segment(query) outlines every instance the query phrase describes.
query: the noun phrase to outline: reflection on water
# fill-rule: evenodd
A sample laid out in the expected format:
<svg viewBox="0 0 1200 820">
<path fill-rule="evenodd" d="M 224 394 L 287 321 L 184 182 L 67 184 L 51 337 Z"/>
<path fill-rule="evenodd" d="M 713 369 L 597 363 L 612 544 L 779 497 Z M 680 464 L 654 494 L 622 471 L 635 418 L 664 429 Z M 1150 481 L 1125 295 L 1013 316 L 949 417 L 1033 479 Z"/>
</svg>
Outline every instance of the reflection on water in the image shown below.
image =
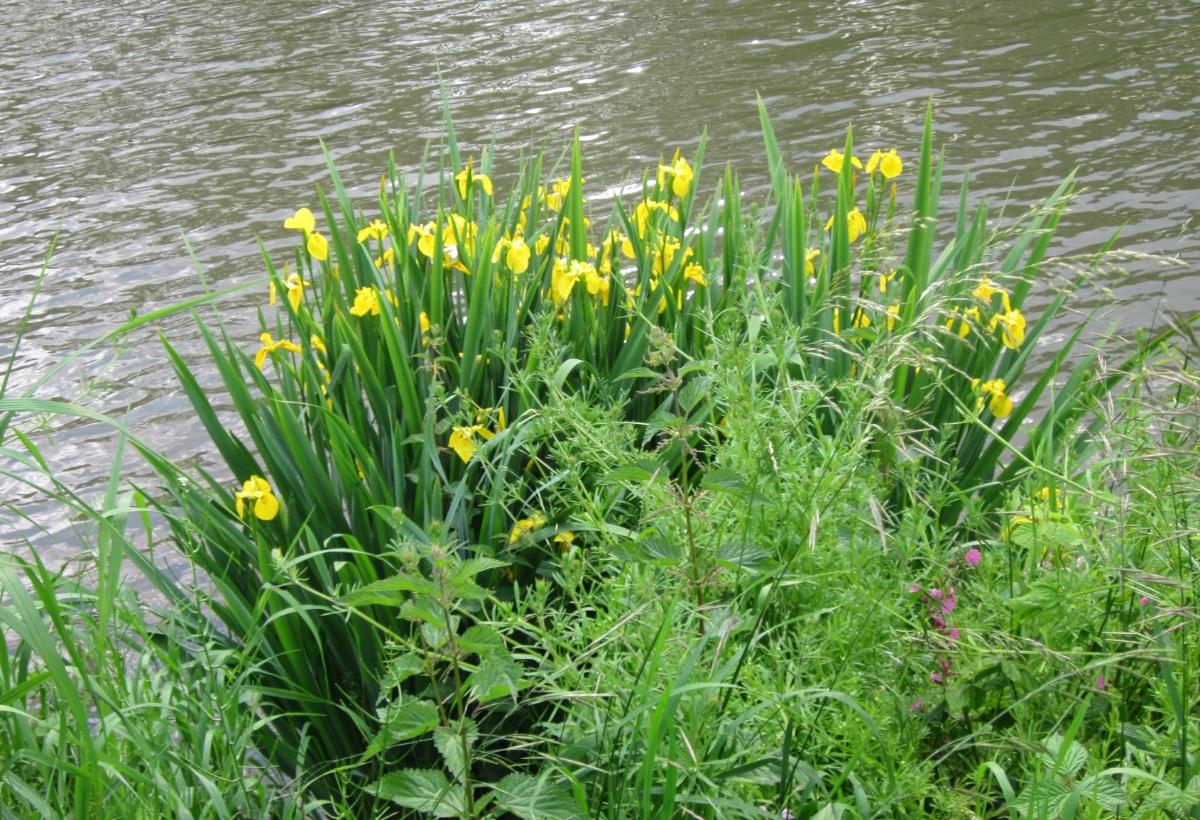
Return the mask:
<svg viewBox="0 0 1200 820">
<path fill-rule="evenodd" d="M 208 280 L 222 286 L 260 276 L 256 235 L 274 249 L 288 242 L 278 225 L 325 177 L 318 139 L 327 143 L 342 172 L 367 202 L 390 150 L 408 167 L 440 133 L 439 71 L 464 143 L 471 152 L 496 143 L 501 179 L 530 142 L 559 151 L 577 124 L 585 141 L 588 176 L 600 189 L 626 182 L 677 145 L 692 146 L 707 128 L 710 159 L 733 162 L 752 191 L 764 182 L 754 94 L 766 99 L 788 159 L 797 168 L 817 161 L 853 119 L 859 145 L 914 149 L 925 100 L 934 98 L 951 186 L 970 164 L 976 191 L 1019 208 L 1047 194 L 1062 176 L 1077 167 L 1084 191 L 1061 231 L 1060 254 L 1096 249 L 1122 223 L 1124 247 L 1177 255 L 1194 264 L 1200 245 L 1194 223 L 1200 206 L 1199 29 L 1196 5 L 1148 0 L 1058 3 L 1039 8 L 1020 0 L 797 4 L 781 2 L 582 3 L 410 2 L 386 9 L 347 2 L 301 5 L 275 0 L 188 4 L 135 0 L 69 4 L 38 0 L 0 0 L 0 354 L 7 351 L 41 256 L 55 231 L 61 240 L 15 379 L 18 387 L 127 316 L 201 292 L 205 286 L 185 254 L 186 235 Z M 147 330 L 119 350 L 101 349 L 75 363 L 47 394 L 90 401 L 127 417 L 134 430 L 179 458 L 203 457 L 203 442 L 163 361 L 154 333 Z M 1150 325 L 1161 307 L 1195 308 L 1200 289 L 1186 268 L 1136 261 L 1109 282 L 1126 325 Z M 59 424 L 50 450 L 63 480 L 82 488 L 101 481 L 111 457 L 110 437 L 93 424 Z M 161 328 L 186 353 L 199 354 L 190 318 L 178 317 Z M 63 525 L 41 518 L 29 491 L 5 482 L 5 497 L 58 533 Z M 0 519 L 4 541 L 33 533 L 24 523 Z M 252 339 L 253 311 L 246 309 L 242 329 Z"/>
</svg>

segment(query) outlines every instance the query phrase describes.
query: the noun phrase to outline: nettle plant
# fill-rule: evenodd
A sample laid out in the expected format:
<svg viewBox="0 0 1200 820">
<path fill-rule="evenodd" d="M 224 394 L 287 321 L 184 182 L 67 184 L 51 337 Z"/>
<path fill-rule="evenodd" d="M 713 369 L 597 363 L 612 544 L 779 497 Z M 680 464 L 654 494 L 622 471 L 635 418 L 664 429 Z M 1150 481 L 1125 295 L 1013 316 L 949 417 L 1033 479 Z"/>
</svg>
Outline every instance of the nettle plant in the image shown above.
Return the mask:
<svg viewBox="0 0 1200 820">
<path fill-rule="evenodd" d="M 167 354 L 228 472 L 190 476 L 158 459 L 171 499 L 163 505 L 176 541 L 212 581 L 211 609 L 229 643 L 253 658 L 267 714 L 262 747 L 283 770 L 338 773 L 364 786 L 435 747 L 471 814 L 469 718 L 479 725 L 489 699 L 478 677 L 504 667 L 504 697 L 519 697 L 518 674 L 494 641 L 492 656 L 472 651 L 468 637 L 489 596 L 509 596 L 535 578 L 552 574 L 564 549 L 589 547 L 588 527 L 545 501 L 574 465 L 554 463 L 541 417 L 548 401 L 565 392 L 619 411 L 630 425 L 678 434 L 643 439 L 666 473 L 688 487 L 703 479 L 703 443 L 726 412 L 705 388 L 705 362 L 718 321 L 723 336 L 768 333 L 780 339 L 778 358 L 754 364 L 754 379 L 775 380 L 783 370 L 824 392 L 816 433 L 837 429 L 839 395 L 868 379 L 885 399 L 875 425 L 884 475 L 919 469 L 942 494 L 935 511 L 946 523 L 957 520 L 967 498 L 993 499 L 1031 453 L 1049 454 L 1094 392 L 1115 384 L 1089 381 L 1086 358 L 1064 386 L 1046 393 L 1081 331 L 1075 331 L 1022 397 L 1016 395 L 1034 345 L 1066 302 L 1060 294 L 1033 320 L 1022 313 L 1072 185 L 1069 180 L 999 247 L 984 206 L 969 212 L 965 181 L 948 242 L 935 254 L 941 179 L 929 111 L 915 176 L 894 149 L 857 160 L 852 136 L 826 156 L 805 199 L 800 178 L 788 174 L 765 110 L 760 108 L 774 206 L 763 225 L 745 208 L 736 175 L 728 168 L 707 204 L 697 204 L 705 141 L 689 160 L 679 151 L 648 174 L 635 201 L 612 200 L 608 225 L 594 229 L 577 139 L 564 177 L 545 176 L 540 155 L 521 163 L 508 198 L 496 196 L 491 155 L 464 159 L 447 115 L 447 147 L 434 173 L 405 176 L 392 162 L 371 215 L 356 209 L 332 165 L 333 197 L 319 192 L 319 214 L 301 207 L 283 225 L 301 238 L 291 259 L 278 265 L 264 249 L 271 293 L 257 345 L 201 322 L 199 330 L 236 413 L 236 426 L 219 417 L 188 363 L 168 344 Z M 432 741 L 379 747 L 379 703 L 388 727 L 396 709 L 438 716 Z M 437 660 L 400 681 L 393 672 L 396 641 Z M 1011 444 L 1018 426 L 1044 406 L 1022 452 Z M 457 735 L 464 758 L 453 765 L 436 739 Z M 890 490 L 895 506 L 910 505 L 912 482 L 896 481 Z M 701 602 L 703 555 L 689 558 Z M 902 217 L 899 184 L 910 188 L 912 213 Z M 832 196 L 822 194 L 822 175 L 834 179 Z M 399 526 L 409 548 L 393 548 Z"/>
</svg>

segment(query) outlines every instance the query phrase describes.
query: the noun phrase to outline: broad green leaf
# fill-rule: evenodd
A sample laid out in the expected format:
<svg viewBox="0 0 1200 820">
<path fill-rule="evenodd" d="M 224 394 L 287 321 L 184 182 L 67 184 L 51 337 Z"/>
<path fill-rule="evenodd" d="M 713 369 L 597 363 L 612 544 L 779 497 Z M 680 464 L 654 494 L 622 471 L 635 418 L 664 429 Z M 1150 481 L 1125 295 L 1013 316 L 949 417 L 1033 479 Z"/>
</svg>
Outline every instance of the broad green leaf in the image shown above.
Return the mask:
<svg viewBox="0 0 1200 820">
<path fill-rule="evenodd" d="M 570 788 L 564 783 L 551 783 L 547 778 L 515 773 L 507 776 L 493 786 L 493 792 L 498 805 L 522 820 L 580 820 L 584 817 L 573 797 Z"/>
<path fill-rule="evenodd" d="M 451 784 L 441 771 L 425 769 L 407 769 L 385 775 L 374 786 L 375 793 L 380 797 L 429 816 L 441 818 L 452 818 L 462 816 L 466 811 L 465 796 L 461 786 Z"/>
</svg>

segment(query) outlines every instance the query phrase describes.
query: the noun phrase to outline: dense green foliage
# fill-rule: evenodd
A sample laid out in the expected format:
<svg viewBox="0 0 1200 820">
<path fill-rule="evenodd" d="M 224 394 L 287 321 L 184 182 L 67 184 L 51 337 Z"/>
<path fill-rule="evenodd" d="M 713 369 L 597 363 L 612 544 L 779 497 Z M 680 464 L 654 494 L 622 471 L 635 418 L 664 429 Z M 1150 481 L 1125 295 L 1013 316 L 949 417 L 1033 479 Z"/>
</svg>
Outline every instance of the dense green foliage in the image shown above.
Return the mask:
<svg viewBox="0 0 1200 820">
<path fill-rule="evenodd" d="M 806 186 L 788 172 L 763 110 L 770 201 L 749 207 L 728 168 L 707 205 L 698 203 L 704 146 L 649 173 L 635 202 L 612 201 L 608 226 L 593 232 L 578 141 L 565 176 L 544 178 L 540 156 L 522 165 L 506 201 L 494 197 L 490 156 L 464 163 L 447 117 L 447 148 L 433 185 L 391 167 L 371 215 L 355 208 L 332 167 L 333 197 L 289 220 L 302 242 L 286 264 L 264 252 L 271 292 L 257 349 L 196 317 L 225 396 L 217 403 L 170 343 L 165 351 L 221 462 L 217 470 L 183 469 L 86 407 L 0 394 L 7 472 L 38 484 L 91 527 L 97 573 L 88 586 L 14 557 L 0 567 L 1 615 L 13 637 L 0 657 L 0 801 L 18 815 L 99 816 L 115 802 L 136 816 L 754 817 L 1061 816 L 1200 814 L 1196 605 L 1197 377 L 1166 343 L 1188 333 L 1144 338 L 1119 368 L 1073 349 L 1085 326 L 1063 325 L 1069 297 L 1098 260 L 1048 260 L 1054 229 L 1071 197 L 1071 181 L 1022 219 L 998 225 L 961 190 L 952 219 L 943 219 L 931 113 L 915 170 L 889 150 L 859 163 L 850 134 Z M 103 500 L 90 504 L 57 481 L 19 420 L 34 411 L 72 414 L 107 421 L 158 473 L 154 490 L 126 490 L 117 471 Z M 180 549 L 204 580 L 184 586 L 135 547 L 140 537 Z M 164 601 L 152 614 L 121 583 L 125 566 L 147 577 Z M 1053 328 L 1066 341 L 1035 367 L 1037 342 Z"/>
</svg>

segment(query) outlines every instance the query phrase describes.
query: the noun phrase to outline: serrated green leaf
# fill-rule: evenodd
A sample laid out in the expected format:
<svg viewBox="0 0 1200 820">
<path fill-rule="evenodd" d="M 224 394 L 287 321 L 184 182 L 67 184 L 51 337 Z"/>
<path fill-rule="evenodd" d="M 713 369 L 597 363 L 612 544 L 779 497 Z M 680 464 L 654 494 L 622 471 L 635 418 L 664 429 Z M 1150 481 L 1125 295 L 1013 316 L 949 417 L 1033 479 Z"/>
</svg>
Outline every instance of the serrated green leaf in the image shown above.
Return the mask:
<svg viewBox="0 0 1200 820">
<path fill-rule="evenodd" d="M 514 696 L 519 690 L 523 668 L 512 659 L 508 652 L 493 652 L 482 658 L 479 668 L 468 677 L 467 684 L 474 699 L 481 703 L 485 703 L 505 697 Z"/>
<path fill-rule="evenodd" d="M 493 786 L 497 804 L 522 820 L 575 820 L 584 816 L 575 801 L 568 786 L 563 783 L 551 783 L 548 779 L 515 773 L 507 776 Z"/>
<path fill-rule="evenodd" d="M 722 544 L 716 552 L 715 558 L 719 562 L 728 566 L 761 572 L 769 570 L 775 563 L 767 552 L 760 546 L 746 542 L 735 541 Z"/>
<path fill-rule="evenodd" d="M 384 717 L 384 724 L 369 744 L 362 761 L 369 760 L 393 745 L 425 734 L 434 729 L 438 721 L 438 713 L 436 707 L 431 701 L 414 700 L 390 705 Z"/>
<path fill-rule="evenodd" d="M 465 796 L 461 787 L 450 783 L 441 771 L 425 769 L 407 769 L 385 775 L 374 786 L 375 793 L 382 798 L 430 816 L 451 818 L 460 816 L 466 812 Z"/>
<path fill-rule="evenodd" d="M 480 625 L 473 625 L 464 632 L 458 639 L 459 646 L 468 653 L 472 653 L 484 657 L 492 653 L 505 651 L 505 645 L 501 635 L 492 628 Z"/>
<path fill-rule="evenodd" d="M 461 733 L 445 727 L 438 727 L 434 732 L 434 742 L 447 767 L 459 782 L 464 782 L 467 769 L 467 759 L 478 737 L 478 730 L 473 722 L 468 721 L 465 732 Z"/>
<path fill-rule="evenodd" d="M 424 668 L 421 659 L 413 653 L 405 653 L 389 661 L 386 674 L 381 688 L 385 690 L 395 688 L 411 677 L 421 673 Z"/>
<path fill-rule="evenodd" d="M 748 483 L 745 477 L 735 471 L 724 469 L 715 469 L 705 473 L 700 486 L 705 489 L 728 492 L 739 492 L 744 490 Z"/>
<path fill-rule="evenodd" d="M 401 606 L 407 599 L 405 594 L 424 595 L 436 595 L 438 591 L 435 584 L 422 576 L 404 573 L 372 583 L 353 591 L 343 597 L 343 602 L 352 606 L 382 605 Z"/>
<path fill-rule="evenodd" d="M 1078 741 L 1071 741 L 1069 745 L 1063 748 L 1064 736 L 1056 734 L 1051 736 L 1044 741 L 1045 751 L 1041 756 L 1044 767 L 1052 773 L 1060 776 L 1073 777 L 1087 765 L 1089 756 L 1085 748 Z"/>
</svg>

